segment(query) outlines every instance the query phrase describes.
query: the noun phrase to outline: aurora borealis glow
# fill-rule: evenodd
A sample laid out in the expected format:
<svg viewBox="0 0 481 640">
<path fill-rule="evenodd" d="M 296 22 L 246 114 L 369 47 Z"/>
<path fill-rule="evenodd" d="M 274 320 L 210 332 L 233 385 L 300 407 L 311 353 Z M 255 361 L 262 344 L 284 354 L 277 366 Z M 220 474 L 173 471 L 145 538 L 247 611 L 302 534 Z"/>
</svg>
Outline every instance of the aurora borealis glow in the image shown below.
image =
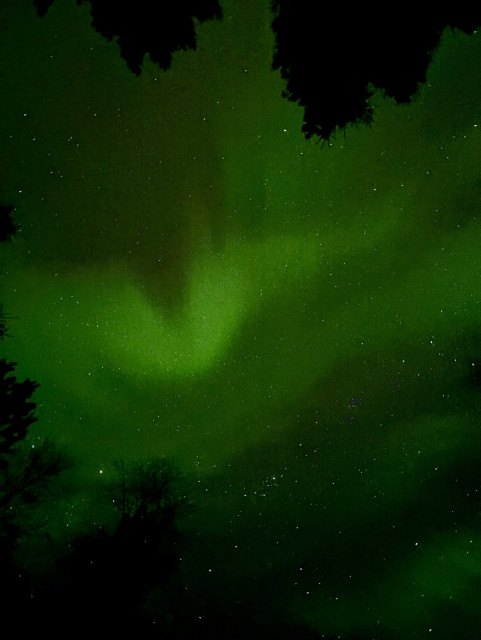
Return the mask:
<svg viewBox="0 0 481 640">
<path fill-rule="evenodd" d="M 18 363 L 18 375 L 37 380 L 38 433 L 51 435 L 74 454 L 80 486 L 93 487 L 101 469 L 107 477 L 114 458 L 164 454 L 180 467 L 197 509 L 184 525 L 196 535 L 183 560 L 183 576 L 196 598 L 199 616 L 213 616 L 212 593 L 219 611 L 240 611 L 266 623 L 280 620 L 343 638 L 468 638 L 479 621 L 481 544 L 480 500 L 481 396 L 469 375 L 480 356 L 481 37 L 446 30 L 424 85 L 410 105 L 401 106 L 377 94 L 373 127 L 349 129 L 328 147 L 302 138 L 302 109 L 283 100 L 280 76 L 271 70 L 273 39 L 269 3 L 222 1 L 223 19 L 198 25 L 197 51 L 175 53 L 172 68 L 164 72 L 146 60 L 140 78 L 129 72 L 115 45 L 93 31 L 86 6 L 56 1 L 42 20 L 28 0 L 4 0 L 1 51 L 3 96 L 0 112 L 3 202 L 15 204 L 14 218 L 21 228 L 13 242 L 2 247 L 2 300 L 12 337 L 3 343 L 5 356 Z M 75 499 L 58 519 L 65 524 L 75 517 Z"/>
</svg>

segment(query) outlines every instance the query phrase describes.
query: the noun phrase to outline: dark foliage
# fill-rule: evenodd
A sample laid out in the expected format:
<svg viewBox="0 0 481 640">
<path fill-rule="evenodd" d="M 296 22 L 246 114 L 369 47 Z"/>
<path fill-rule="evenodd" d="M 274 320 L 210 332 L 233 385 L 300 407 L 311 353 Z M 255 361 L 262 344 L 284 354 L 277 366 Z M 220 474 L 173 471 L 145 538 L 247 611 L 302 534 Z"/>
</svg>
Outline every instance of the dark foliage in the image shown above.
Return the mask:
<svg viewBox="0 0 481 640">
<path fill-rule="evenodd" d="M 28 428 L 37 418 L 32 414 L 36 406 L 30 399 L 38 384 L 28 379 L 19 383 L 13 373 L 16 363 L 9 363 L 4 359 L 0 359 L 0 468 L 4 468 L 7 464 L 5 456 L 11 453 L 14 446 L 26 437 Z"/>
<path fill-rule="evenodd" d="M 38 385 L 29 379 L 19 383 L 13 373 L 15 365 L 2 359 L 0 363 L 1 378 L 0 383 L 0 564 L 2 568 L 0 576 L 0 601 L 2 605 L 4 630 L 13 624 L 19 633 L 28 628 L 25 614 L 30 604 L 30 586 L 28 576 L 16 559 L 15 553 L 20 539 L 31 534 L 46 523 L 46 517 L 41 513 L 47 499 L 51 480 L 60 475 L 67 466 L 66 459 L 49 440 L 40 441 L 37 437 L 35 443 L 28 439 L 28 429 L 36 419 L 33 413 L 36 404 L 29 399 Z"/>
<path fill-rule="evenodd" d="M 50 439 L 38 440 L 33 445 L 31 440 L 27 439 L 18 446 L 8 460 L 8 464 L 0 472 L 0 509 L 9 508 L 17 517 L 21 515 L 26 505 L 30 505 L 36 503 L 43 498 L 48 484 L 52 478 L 60 475 L 70 465 L 65 454 L 60 453 L 54 443 Z"/>
<path fill-rule="evenodd" d="M 92 25 L 97 31 L 110 40 L 116 38 L 120 47 L 121 55 L 135 74 L 139 75 L 145 54 L 149 54 L 152 60 L 165 70 L 170 67 L 173 51 L 196 48 L 194 19 L 201 21 L 221 17 L 221 9 L 217 0 L 173 0 L 169 2 L 162 0 L 139 0 L 135 1 L 117 0 L 89 0 L 91 5 Z M 45 15 L 52 0 L 35 0 L 39 15 Z M 84 0 L 77 0 L 79 4 Z"/>
<path fill-rule="evenodd" d="M 13 236 L 17 229 L 17 228 L 10 214 L 13 210 L 13 207 L 9 206 L 0 205 L 0 242 L 8 240 Z"/>
<path fill-rule="evenodd" d="M 124 460 L 117 461 L 114 465 L 117 474 L 117 478 L 111 487 L 112 501 L 115 507 L 123 519 L 136 520 L 146 516 L 152 516 L 163 519 L 172 518 L 180 507 L 187 504 L 186 498 L 178 493 L 177 482 L 179 478 L 177 469 L 167 460 L 157 458 L 144 461 L 139 461 L 126 464 Z"/>
<path fill-rule="evenodd" d="M 178 477 L 175 468 L 164 460 L 151 460 L 146 462 L 129 464 L 119 463 L 117 478 L 106 495 L 110 494 L 105 507 L 105 516 L 109 523 L 98 526 L 92 531 L 78 536 L 70 542 L 68 554 L 59 562 L 53 575 L 35 590 L 34 617 L 47 629 L 52 615 L 52 603 L 55 603 L 55 630 L 60 630 L 75 621 L 76 631 L 87 633 L 94 627 L 98 633 L 135 633 L 137 637 L 148 637 L 154 632 L 170 638 L 173 627 L 181 591 L 177 575 L 180 554 L 181 536 L 177 528 L 175 515 L 188 502 L 177 493 L 176 482 Z M 109 510 L 113 508 L 116 514 L 115 523 L 110 522 Z"/>
<path fill-rule="evenodd" d="M 43 16 L 47 13 L 48 9 L 52 3 L 54 1 L 52 0 L 34 0 L 34 5 L 36 6 L 38 15 Z"/>
<path fill-rule="evenodd" d="M 4 337 L 9 336 L 6 321 L 10 316 L 3 311 L 3 307 L 4 306 L 0 305 L 0 340 L 4 340 Z"/>
<path fill-rule="evenodd" d="M 359 6 L 350 7 L 347 12 L 345 5 L 307 0 L 273 0 L 274 19 L 272 25 L 275 36 L 274 69 L 279 69 L 286 84 L 284 96 L 304 107 L 303 131 L 307 139 L 315 136 L 328 141 L 338 128 L 343 130 L 350 124 L 369 124 L 373 118 L 373 110 L 369 100 L 377 87 L 400 103 L 409 102 L 425 79 L 432 53 L 438 44 L 443 30 L 448 26 L 472 33 L 481 22 L 481 9 L 475 8 L 467 12 L 452 6 L 416 13 L 409 7 L 372 6 L 368 11 Z M 194 19 L 201 21 L 221 17 L 221 8 L 217 0 L 139 0 L 135 2 L 123 0 L 90 0 L 93 27 L 109 40 L 116 38 L 120 46 L 121 55 L 135 74 L 139 75 L 145 53 L 164 70 L 170 67 L 173 51 L 196 48 Z M 34 0 L 39 15 L 44 15 L 53 0 Z"/>
<path fill-rule="evenodd" d="M 317 136 L 327 141 L 337 128 L 344 129 L 348 124 L 371 123 L 374 114 L 368 100 L 376 87 L 398 102 L 409 102 L 425 78 L 432 52 L 438 44 L 442 32 L 447 25 L 471 33 L 481 22 L 481 10 L 473 9 L 468 13 L 451 5 L 438 6 L 432 11 L 414 12 L 404 5 L 394 8 L 390 5 L 372 6 L 367 10 L 358 6 L 347 7 L 339 3 L 312 2 L 308 0 L 274 0 L 273 7 L 277 15 L 272 24 L 275 35 L 274 69 L 279 69 L 287 84 L 284 96 L 304 107 L 304 131 L 306 138 Z"/>
<path fill-rule="evenodd" d="M 23 442 L 9 457 L 8 462 L 0 471 L 0 561 L 4 567 L 12 566 L 12 573 L 9 578 L 5 572 L 0 579 L 0 589 L 9 589 L 9 585 L 13 579 L 25 588 L 28 582 L 24 571 L 16 568 L 15 554 L 20 542 L 36 534 L 45 527 L 48 521 L 45 508 L 47 503 L 51 501 L 52 480 L 60 475 L 68 466 L 67 459 L 50 440 L 46 440 L 32 445 L 30 441 Z"/>
<path fill-rule="evenodd" d="M 10 240 L 17 230 L 17 227 L 10 215 L 14 208 L 10 206 L 0 205 L 0 242 L 4 242 Z M 7 329 L 5 321 L 7 316 L 4 314 L 2 306 L 0 304 L 0 339 L 7 335 Z"/>
</svg>

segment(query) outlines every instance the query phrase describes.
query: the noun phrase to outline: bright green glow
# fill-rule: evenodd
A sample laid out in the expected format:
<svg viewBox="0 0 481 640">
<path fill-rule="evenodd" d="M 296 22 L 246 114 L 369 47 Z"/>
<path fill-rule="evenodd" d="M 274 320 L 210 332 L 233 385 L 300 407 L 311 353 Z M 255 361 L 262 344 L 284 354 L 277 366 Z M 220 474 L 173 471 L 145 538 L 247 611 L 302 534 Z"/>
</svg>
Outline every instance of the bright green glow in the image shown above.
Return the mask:
<svg viewBox="0 0 481 640">
<path fill-rule="evenodd" d="M 4 252 L 8 271 L 3 282 L 1 303 L 15 316 L 5 350 L 19 364 L 18 373 L 40 381 L 37 430 L 52 434 L 76 452 L 85 482 L 117 456 L 163 454 L 173 457 L 199 488 L 197 516 L 189 525 L 203 534 L 206 547 L 185 559 L 185 573 L 202 597 L 209 563 L 216 557 L 219 593 L 235 593 L 269 609 L 274 601 L 324 634 L 386 630 L 395 637 L 429 637 L 425 622 L 452 591 L 476 603 L 476 590 L 462 587 L 477 575 L 477 551 L 472 566 L 465 556 L 466 537 L 480 544 L 474 507 L 452 483 L 481 444 L 478 432 L 480 400 L 468 383 L 470 362 L 479 357 L 480 269 L 480 38 L 446 34 L 427 85 L 411 106 L 401 108 L 379 98 L 373 128 L 351 130 L 328 149 L 301 139 L 301 110 L 280 99 L 280 78 L 269 71 L 271 39 L 267 13 L 260 8 L 241 14 L 236 3 L 226 4 L 226 21 L 199 27 L 199 51 L 176 55 L 172 70 L 164 74 L 148 63 L 140 79 L 128 75 L 113 43 L 107 45 L 89 26 L 87 16 L 57 2 L 44 22 L 12 2 L 4 49 L 7 103 L 1 108 L 1 143 L 9 158 L 4 198 L 15 203 L 23 232 Z M 251 585 L 253 575 L 259 575 L 259 592 Z"/>
</svg>

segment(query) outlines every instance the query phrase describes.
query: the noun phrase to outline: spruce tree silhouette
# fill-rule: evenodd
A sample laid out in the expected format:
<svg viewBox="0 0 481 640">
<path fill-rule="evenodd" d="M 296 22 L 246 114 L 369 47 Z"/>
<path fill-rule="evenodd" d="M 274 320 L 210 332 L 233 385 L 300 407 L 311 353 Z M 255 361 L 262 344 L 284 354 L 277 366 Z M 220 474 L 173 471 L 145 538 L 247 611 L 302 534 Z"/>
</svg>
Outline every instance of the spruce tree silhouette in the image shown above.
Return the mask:
<svg viewBox="0 0 481 640">
<path fill-rule="evenodd" d="M 14 446 L 26 437 L 29 426 L 37 420 L 33 413 L 36 407 L 35 403 L 31 401 L 32 394 L 39 385 L 28 379 L 19 383 L 13 373 L 17 363 L 9 363 L 4 359 L 0 359 L 0 468 L 6 467 L 8 463 L 6 455 L 12 453 Z"/>
<path fill-rule="evenodd" d="M 149 54 L 152 61 L 164 69 L 168 69 L 171 63 L 172 55 L 176 50 L 196 49 L 195 29 L 194 18 L 201 22 L 206 20 L 221 17 L 221 9 L 218 0 L 89 0 L 91 5 L 92 25 L 97 31 L 110 40 L 116 38 L 120 47 L 120 56 L 125 59 L 130 70 L 139 75 L 145 54 Z M 45 15 L 53 0 L 34 0 L 39 16 Z M 84 0 L 76 0 L 79 5 Z"/>
<path fill-rule="evenodd" d="M 30 426 L 38 419 L 34 414 L 36 405 L 31 398 L 39 385 L 31 380 L 18 381 L 15 372 L 16 363 L 8 362 L 4 357 L 0 362 L 0 565 L 2 569 L 0 576 L 0 605 L 4 613 L 2 620 L 3 629 L 7 629 L 11 621 L 19 633 L 28 627 L 25 615 L 30 605 L 30 589 L 27 575 L 18 563 L 15 554 L 20 538 L 28 535 L 43 522 L 33 514 L 32 506 L 39 504 L 47 492 L 50 481 L 61 474 L 68 466 L 67 458 L 47 439 L 36 439 L 34 444 L 28 440 Z M 10 215 L 12 207 L 0 206 L 0 241 L 10 240 L 17 229 Z M 0 305 L 0 341 L 7 336 L 6 317 Z"/>
<path fill-rule="evenodd" d="M 445 28 L 459 29 L 470 35 L 481 23 L 481 8 L 475 5 L 468 12 L 459 5 L 440 5 L 431 11 L 421 12 L 403 5 L 402 10 L 394 12 L 391 7 L 373 5 L 367 9 L 358 5 L 347 8 L 340 3 L 316 2 L 309 0 L 273 0 L 272 6 L 275 16 L 271 25 L 275 35 L 275 53 L 273 59 L 273 69 L 279 69 L 287 87 L 282 95 L 304 107 L 304 124 L 302 128 L 306 138 L 316 137 L 327 142 L 335 132 L 353 124 L 370 124 L 373 119 L 373 109 L 369 101 L 377 88 L 400 103 L 408 103 L 426 79 L 426 73 L 433 53 Z M 109 40 L 116 38 L 120 46 L 120 53 L 134 73 L 139 76 L 145 53 L 163 69 L 169 68 L 174 50 L 196 49 L 194 18 L 200 21 L 221 17 L 221 8 L 217 0 L 136 0 L 90 0 L 93 27 Z M 39 15 L 44 15 L 54 0 L 34 0 Z"/>
<path fill-rule="evenodd" d="M 36 6 L 38 15 L 42 17 L 46 14 L 49 8 L 53 1 L 54 0 L 34 0 L 34 5 Z"/>
<path fill-rule="evenodd" d="M 10 206 L 0 205 L 0 242 L 4 242 L 10 240 L 17 230 L 17 228 L 10 214 L 14 208 Z M 0 339 L 3 339 L 7 334 L 6 320 L 8 316 L 3 312 L 3 308 L 0 304 Z"/>
<path fill-rule="evenodd" d="M 354 4 L 348 8 L 341 3 L 315 2 L 308 0 L 274 0 L 273 5 L 276 16 L 272 23 L 275 39 L 274 69 L 279 69 L 286 84 L 284 96 L 304 107 L 304 124 L 302 128 L 306 138 L 317 136 L 327 142 L 337 129 L 345 129 L 348 124 L 369 124 L 373 119 L 373 110 L 369 100 L 377 87 L 400 103 L 409 102 L 417 91 L 419 84 L 425 81 L 427 69 L 444 27 L 456 28 L 470 34 L 481 24 L 481 10 L 476 4 L 468 13 L 459 6 L 440 5 L 431 11 L 414 11 L 404 6 L 397 11 L 386 5 L 363 7 Z"/>
<path fill-rule="evenodd" d="M 17 230 L 17 228 L 10 214 L 13 210 L 13 207 L 10 206 L 0 205 L 0 242 L 8 240 L 12 237 Z"/>
<path fill-rule="evenodd" d="M 59 475 L 69 466 L 66 456 L 58 451 L 55 445 L 47 438 L 39 439 L 33 444 L 27 439 L 29 428 L 37 419 L 34 413 L 37 404 L 30 399 L 39 385 L 29 379 L 19 382 L 14 374 L 16 363 L 10 363 L 0 358 L 0 535 L 6 536 L 13 545 L 19 535 L 26 532 L 26 526 L 19 523 L 26 505 L 31 505 L 41 499 L 50 480 Z"/>
</svg>

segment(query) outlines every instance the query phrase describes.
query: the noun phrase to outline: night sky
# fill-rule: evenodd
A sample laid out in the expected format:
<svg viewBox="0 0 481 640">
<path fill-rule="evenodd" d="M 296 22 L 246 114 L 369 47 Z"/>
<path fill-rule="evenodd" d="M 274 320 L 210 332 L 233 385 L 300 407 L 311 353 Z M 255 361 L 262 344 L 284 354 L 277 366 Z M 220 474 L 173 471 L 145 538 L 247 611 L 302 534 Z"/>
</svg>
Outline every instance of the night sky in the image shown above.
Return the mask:
<svg viewBox="0 0 481 640">
<path fill-rule="evenodd" d="M 95 495 L 116 459 L 165 456 L 178 466 L 196 510 L 181 524 L 191 539 L 181 559 L 182 577 L 197 605 L 196 617 L 241 615 L 266 624 L 291 625 L 340 638 L 468 638 L 481 621 L 481 396 L 478 376 L 481 356 L 481 35 L 445 30 L 424 84 L 409 105 L 400 105 L 376 93 L 373 125 L 348 128 L 324 145 L 302 136 L 302 108 L 282 98 L 283 80 L 271 68 L 274 42 L 268 1 L 222 1 L 223 18 L 197 25 L 197 51 L 176 52 L 167 72 L 146 59 L 139 78 L 128 69 L 115 42 L 108 42 L 90 26 L 89 5 L 55 1 L 44 18 L 39 18 L 31 0 L 2 0 L 0 137 L 2 202 L 15 206 L 13 216 L 21 231 L 1 249 L 1 298 L 11 337 L 2 342 L 4 356 L 18 363 L 17 376 L 38 381 L 36 423 L 30 433 L 52 437 L 75 458 L 71 495 L 58 501 L 52 536 L 95 511 Z"/>
</svg>

